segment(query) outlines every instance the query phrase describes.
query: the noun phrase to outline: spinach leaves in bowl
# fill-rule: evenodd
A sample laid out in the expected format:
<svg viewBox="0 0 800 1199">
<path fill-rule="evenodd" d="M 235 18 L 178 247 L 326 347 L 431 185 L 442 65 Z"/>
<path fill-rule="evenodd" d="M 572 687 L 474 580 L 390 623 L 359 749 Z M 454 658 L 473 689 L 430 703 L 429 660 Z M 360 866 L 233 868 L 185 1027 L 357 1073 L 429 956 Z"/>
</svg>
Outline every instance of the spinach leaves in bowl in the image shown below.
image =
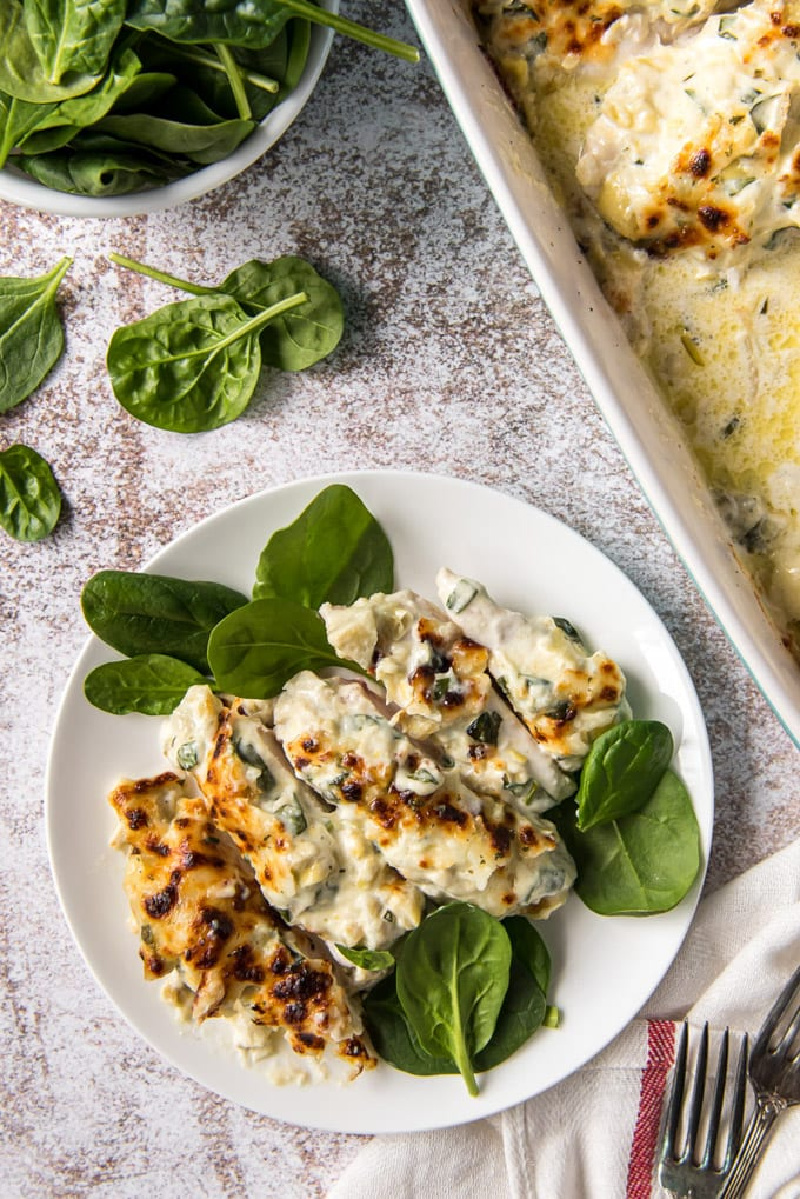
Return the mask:
<svg viewBox="0 0 800 1199">
<path fill-rule="evenodd" d="M 46 17 L 34 0 L 8 0 L 0 17 L 0 197 L 74 215 L 124 215 L 166 205 L 121 206 L 60 204 L 42 197 L 42 189 L 100 201 L 152 190 L 172 189 L 167 203 L 176 203 L 210 189 L 247 166 L 281 135 L 307 99 L 325 62 L 333 30 L 413 61 L 418 51 L 338 16 L 338 0 L 324 0 L 322 7 L 305 0 L 223 0 L 211 12 L 183 0 L 106 0 L 91 6 L 92 23 L 82 5 Z M 175 185 L 205 171 L 207 175 L 183 188 Z"/>
</svg>

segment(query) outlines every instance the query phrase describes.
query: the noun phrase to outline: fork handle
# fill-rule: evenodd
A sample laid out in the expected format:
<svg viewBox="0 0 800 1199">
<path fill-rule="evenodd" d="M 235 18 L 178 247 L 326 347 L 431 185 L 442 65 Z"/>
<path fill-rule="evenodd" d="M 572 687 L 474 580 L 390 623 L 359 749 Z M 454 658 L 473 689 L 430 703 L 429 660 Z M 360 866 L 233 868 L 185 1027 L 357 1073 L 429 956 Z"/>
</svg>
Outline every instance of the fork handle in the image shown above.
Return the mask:
<svg viewBox="0 0 800 1199">
<path fill-rule="evenodd" d="M 740 1199 L 746 1192 L 747 1187 L 757 1166 L 776 1119 L 785 1109 L 787 1104 L 778 1097 L 766 1094 L 756 1096 L 756 1106 L 730 1172 L 719 1194 L 717 1199 Z"/>
</svg>

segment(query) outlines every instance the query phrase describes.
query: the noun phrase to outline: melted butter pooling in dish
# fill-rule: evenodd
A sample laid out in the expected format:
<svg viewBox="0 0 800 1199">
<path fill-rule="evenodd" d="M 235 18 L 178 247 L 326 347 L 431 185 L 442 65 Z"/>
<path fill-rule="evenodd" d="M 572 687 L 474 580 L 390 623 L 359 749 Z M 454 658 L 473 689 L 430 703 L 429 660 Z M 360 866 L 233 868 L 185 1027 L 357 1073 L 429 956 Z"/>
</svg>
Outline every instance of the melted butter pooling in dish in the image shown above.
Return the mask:
<svg viewBox="0 0 800 1199">
<path fill-rule="evenodd" d="M 611 305 L 620 316 L 633 347 L 682 424 L 719 503 L 738 551 L 762 588 L 789 647 L 800 659 L 800 328 L 800 57 L 800 6 L 784 3 L 673 5 L 574 0 L 554 5 L 542 0 L 479 0 L 472 6 L 487 49 L 522 113 L 559 199 Z"/>
</svg>

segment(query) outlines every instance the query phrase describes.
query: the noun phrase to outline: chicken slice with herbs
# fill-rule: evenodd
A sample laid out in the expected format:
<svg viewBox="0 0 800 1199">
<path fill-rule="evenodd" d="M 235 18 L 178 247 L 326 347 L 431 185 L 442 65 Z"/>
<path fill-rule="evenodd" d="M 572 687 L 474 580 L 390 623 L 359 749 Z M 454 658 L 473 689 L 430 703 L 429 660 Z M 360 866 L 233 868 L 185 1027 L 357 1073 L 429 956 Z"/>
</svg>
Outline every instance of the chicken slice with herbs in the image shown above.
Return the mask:
<svg viewBox="0 0 800 1199">
<path fill-rule="evenodd" d="M 482 585 L 443 568 L 437 576 L 437 590 L 451 617 L 468 636 L 480 641 L 489 649 L 489 671 L 540 747 L 568 771 L 578 771 L 595 737 L 630 714 L 625 695 L 625 678 L 618 665 L 602 653 L 589 654 L 569 621 L 547 616 L 527 617 L 494 604 Z"/>
<path fill-rule="evenodd" d="M 201 799 L 187 794 L 186 785 L 170 772 L 155 778 L 121 782 L 108 797 L 120 821 L 114 845 L 127 852 L 125 887 L 140 938 L 140 952 L 147 980 L 171 977 L 172 1000 L 198 1024 L 211 1017 L 227 1018 L 238 1031 L 243 1049 L 258 1045 L 265 1056 L 285 1056 L 287 1048 L 306 1059 L 312 1069 L 349 1062 L 355 1074 L 375 1063 L 333 964 L 315 955 L 308 938 L 287 928 L 266 902 L 252 874 L 231 842 L 212 823 Z M 294 1057 L 288 1070 L 302 1077 L 309 1071 Z"/>
<path fill-rule="evenodd" d="M 421 892 L 396 874 L 359 830 L 322 804 L 317 796 L 295 777 L 267 721 L 272 709 L 259 701 L 220 700 L 205 686 L 192 687 L 164 726 L 162 746 L 170 762 L 193 773 L 215 824 L 229 834 L 252 867 L 266 899 L 289 922 L 334 943 L 351 947 L 384 948 L 420 922 L 425 902 Z"/>
<path fill-rule="evenodd" d="M 392 867 L 434 899 L 452 898 L 471 902 L 497 917 L 518 913 L 541 917 L 562 904 L 575 877 L 574 866 L 552 823 L 536 817 L 524 818 L 501 802 L 469 790 L 455 771 L 444 771 L 429 747 L 414 743 L 392 724 L 380 700 L 366 685 L 337 678 L 323 679 L 304 671 L 288 682 L 275 704 L 275 732 L 297 774 L 348 819 L 358 823 Z"/>
<path fill-rule="evenodd" d="M 443 762 L 453 764 L 470 787 L 504 800 L 524 815 L 545 810 L 575 792 L 575 783 L 539 747 L 531 734 L 496 693 L 487 670 L 488 650 L 463 634 L 441 609 L 408 589 L 394 594 L 376 594 L 347 606 L 322 605 L 321 611 L 330 643 L 341 657 L 356 661 L 384 686 L 389 703 L 399 709 L 392 722 L 413 737 L 426 737 L 443 751 Z"/>
</svg>

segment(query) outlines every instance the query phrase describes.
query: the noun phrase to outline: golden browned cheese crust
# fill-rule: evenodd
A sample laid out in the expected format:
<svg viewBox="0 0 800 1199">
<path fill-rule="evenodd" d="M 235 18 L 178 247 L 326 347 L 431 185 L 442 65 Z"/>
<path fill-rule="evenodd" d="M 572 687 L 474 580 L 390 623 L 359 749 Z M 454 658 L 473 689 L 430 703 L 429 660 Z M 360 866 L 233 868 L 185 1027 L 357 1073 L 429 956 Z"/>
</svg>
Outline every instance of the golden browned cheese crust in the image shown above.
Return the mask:
<svg viewBox="0 0 800 1199">
<path fill-rule="evenodd" d="M 273 818 L 268 820 L 269 836 L 265 844 L 265 815 L 250 802 L 255 788 L 248 778 L 245 765 L 233 750 L 232 710 L 224 706 L 220 713 L 218 729 L 211 757 L 202 780 L 202 790 L 213 820 L 230 835 L 255 869 L 259 882 L 263 882 L 270 890 L 281 891 L 288 885 L 292 870 L 286 854 L 292 847 L 292 836 L 281 822 Z"/>
<path fill-rule="evenodd" d="M 275 731 L 297 774 L 340 809 L 350 810 L 392 867 L 432 897 L 471 901 L 499 918 L 517 911 L 531 912 L 541 900 L 557 895 L 562 903 L 574 876 L 574 867 L 553 825 L 536 817 L 524 818 L 497 799 L 471 791 L 453 771 L 440 769 L 421 743 L 412 742 L 386 719 L 373 692 L 361 683 L 326 679 L 303 672 L 288 683 L 275 706 Z"/>
<path fill-rule="evenodd" d="M 128 848 L 125 885 L 134 918 L 140 929 L 140 953 L 148 979 L 162 978 L 178 966 L 182 979 L 194 994 L 192 1017 L 198 1021 L 225 1013 L 222 1008 L 237 1000 L 247 1008 L 253 1023 L 282 1031 L 295 1053 L 319 1055 L 333 1042 L 337 1053 L 360 1069 L 376 1064 L 363 1038 L 355 1034 L 350 1009 L 332 963 L 313 957 L 308 939 L 286 927 L 264 899 L 253 876 L 230 841 L 215 828 L 201 800 L 186 794 L 182 781 L 170 772 L 153 778 L 122 782 L 108 797 L 121 822 L 119 838 Z"/>
</svg>

